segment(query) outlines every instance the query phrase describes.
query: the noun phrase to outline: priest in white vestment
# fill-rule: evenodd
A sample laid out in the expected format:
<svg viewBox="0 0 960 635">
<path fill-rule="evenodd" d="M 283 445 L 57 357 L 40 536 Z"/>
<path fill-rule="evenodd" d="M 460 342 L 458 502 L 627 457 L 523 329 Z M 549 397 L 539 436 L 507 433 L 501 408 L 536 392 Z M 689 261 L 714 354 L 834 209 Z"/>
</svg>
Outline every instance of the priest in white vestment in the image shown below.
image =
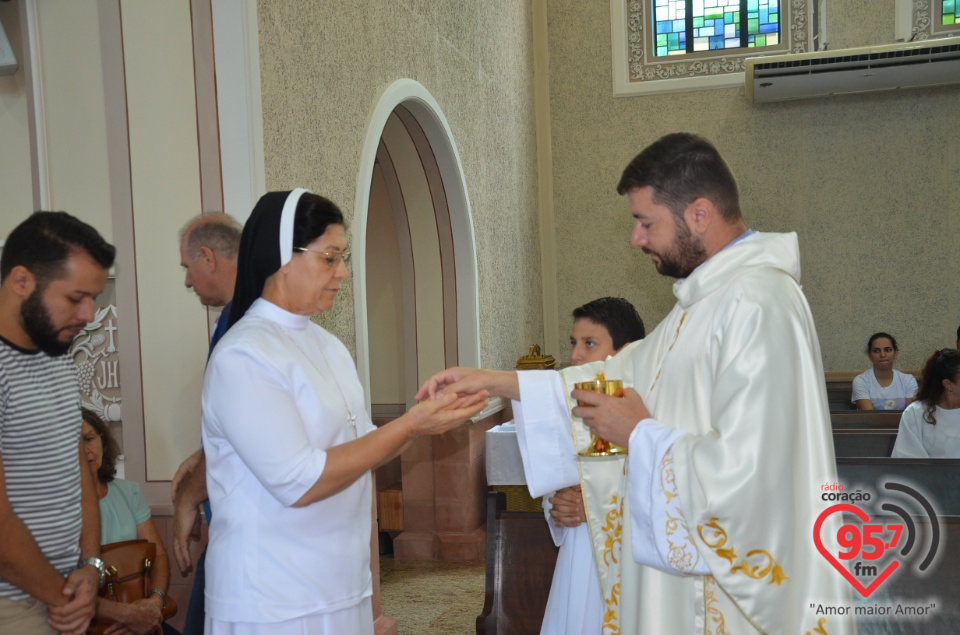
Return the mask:
<svg viewBox="0 0 960 635">
<path fill-rule="evenodd" d="M 555 371 L 500 372 L 452 368 L 431 378 L 422 393 L 490 391 L 512 399 L 528 485 L 534 496 L 576 483 L 581 483 L 605 601 L 603 633 L 675 635 L 698 633 L 780 633 L 845 635 L 856 632 L 852 617 L 836 615 L 836 608 L 852 606 L 849 583 L 816 551 L 812 527 L 826 506 L 820 488 L 837 477 L 820 351 L 812 317 L 800 287 L 799 249 L 796 234 L 764 234 L 747 230 L 740 213 L 736 182 L 714 146 L 697 136 L 681 133 L 666 136 L 640 153 L 625 170 L 617 191 L 628 196 L 636 223 L 630 242 L 650 255 L 659 273 L 675 278 L 676 306 L 648 337 L 603 362 Z M 577 459 L 590 438 L 584 422 L 604 438 L 629 448 L 627 460 Z M 571 390 L 574 382 L 592 379 L 600 372 L 629 386 L 624 399 Z M 841 521 L 836 514 L 827 517 L 821 537 L 835 536 Z"/>
</svg>

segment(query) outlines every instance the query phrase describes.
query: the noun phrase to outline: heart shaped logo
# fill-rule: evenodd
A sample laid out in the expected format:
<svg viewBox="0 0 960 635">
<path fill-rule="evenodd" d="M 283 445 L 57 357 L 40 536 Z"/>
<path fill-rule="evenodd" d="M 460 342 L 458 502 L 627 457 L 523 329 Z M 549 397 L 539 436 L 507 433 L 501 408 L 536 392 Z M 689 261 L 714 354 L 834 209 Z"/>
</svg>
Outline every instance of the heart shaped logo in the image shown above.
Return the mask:
<svg viewBox="0 0 960 635">
<path fill-rule="evenodd" d="M 897 569 L 900 563 L 896 560 L 891 561 L 883 571 L 866 587 L 856 578 L 851 574 L 847 567 L 831 554 L 823 544 L 820 535 L 822 526 L 827 517 L 836 512 L 849 512 L 855 515 L 865 524 L 869 521 L 869 516 L 862 510 L 852 505 L 846 504 L 836 504 L 824 510 L 818 517 L 813 529 L 813 536 L 816 547 L 823 557 L 865 598 L 867 597 L 883 583 L 891 573 Z"/>
</svg>

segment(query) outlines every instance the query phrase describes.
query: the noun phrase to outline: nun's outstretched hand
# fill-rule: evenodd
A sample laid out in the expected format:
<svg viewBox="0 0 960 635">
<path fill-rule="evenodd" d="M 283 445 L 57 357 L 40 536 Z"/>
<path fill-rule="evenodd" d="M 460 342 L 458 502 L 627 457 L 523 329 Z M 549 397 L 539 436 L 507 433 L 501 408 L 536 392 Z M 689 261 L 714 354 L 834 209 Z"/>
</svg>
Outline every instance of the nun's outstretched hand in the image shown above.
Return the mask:
<svg viewBox="0 0 960 635">
<path fill-rule="evenodd" d="M 408 412 L 412 419 L 412 424 L 417 436 L 441 434 L 459 426 L 478 413 L 487 405 L 488 392 L 482 390 L 475 393 L 467 394 L 461 396 L 451 392 L 419 403 Z"/>
</svg>

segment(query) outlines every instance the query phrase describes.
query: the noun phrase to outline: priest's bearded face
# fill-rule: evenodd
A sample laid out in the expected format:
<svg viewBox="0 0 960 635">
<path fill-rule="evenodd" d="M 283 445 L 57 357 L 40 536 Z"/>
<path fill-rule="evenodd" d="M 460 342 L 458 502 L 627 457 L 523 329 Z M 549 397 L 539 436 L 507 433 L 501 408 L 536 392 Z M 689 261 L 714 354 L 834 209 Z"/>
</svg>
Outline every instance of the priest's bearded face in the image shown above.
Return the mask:
<svg viewBox="0 0 960 635">
<path fill-rule="evenodd" d="M 653 201 L 653 187 L 638 188 L 628 193 L 632 214 L 636 221 L 631 237 L 631 244 L 650 256 L 658 272 L 663 275 L 678 278 L 686 278 L 700 264 L 706 260 L 706 252 L 700 239 L 693 235 L 685 220 L 676 216 L 667 206 L 658 204 Z"/>
</svg>

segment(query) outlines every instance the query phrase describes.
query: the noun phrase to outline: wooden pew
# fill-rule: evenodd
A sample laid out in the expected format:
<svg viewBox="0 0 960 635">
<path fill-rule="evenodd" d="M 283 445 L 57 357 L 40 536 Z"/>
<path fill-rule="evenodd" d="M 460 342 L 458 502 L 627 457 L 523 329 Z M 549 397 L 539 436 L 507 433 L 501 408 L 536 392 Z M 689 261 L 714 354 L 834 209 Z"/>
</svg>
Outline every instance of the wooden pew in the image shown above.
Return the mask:
<svg viewBox="0 0 960 635">
<path fill-rule="evenodd" d="M 897 430 L 873 429 L 851 430 L 841 430 L 833 429 L 833 439 L 836 458 L 863 458 L 870 457 L 883 458 L 891 456 L 897 437 Z"/>
<path fill-rule="evenodd" d="M 853 410 L 848 412 L 832 412 L 830 416 L 833 429 L 891 429 L 895 431 L 898 429 L 902 411 L 861 411 Z"/>
<path fill-rule="evenodd" d="M 558 550 L 554 544 L 542 512 L 506 512 L 506 497 L 503 493 L 490 491 L 487 500 L 487 545 L 485 602 L 482 613 L 476 620 L 476 634 L 481 635 L 537 635 L 540 630 L 555 566 Z"/>
<path fill-rule="evenodd" d="M 882 458 L 846 458 L 837 460 L 838 477 L 848 490 L 859 488 L 870 488 L 872 492 L 883 481 L 900 480 L 907 484 L 913 483 L 924 490 L 937 504 L 938 515 L 948 519 L 952 522 L 960 522 L 960 490 L 957 486 L 960 481 L 960 459 L 904 459 Z M 871 498 L 869 512 L 881 513 L 880 507 L 881 501 Z"/>
<path fill-rule="evenodd" d="M 889 457 L 893 449 L 899 426 L 901 411 L 853 411 L 846 412 L 831 412 L 831 418 L 836 458 L 881 457 Z"/>
<path fill-rule="evenodd" d="M 851 403 L 852 387 L 852 380 L 832 378 L 828 372 L 826 383 L 829 407 L 831 412 L 839 412 L 856 410 L 855 404 Z"/>
</svg>

